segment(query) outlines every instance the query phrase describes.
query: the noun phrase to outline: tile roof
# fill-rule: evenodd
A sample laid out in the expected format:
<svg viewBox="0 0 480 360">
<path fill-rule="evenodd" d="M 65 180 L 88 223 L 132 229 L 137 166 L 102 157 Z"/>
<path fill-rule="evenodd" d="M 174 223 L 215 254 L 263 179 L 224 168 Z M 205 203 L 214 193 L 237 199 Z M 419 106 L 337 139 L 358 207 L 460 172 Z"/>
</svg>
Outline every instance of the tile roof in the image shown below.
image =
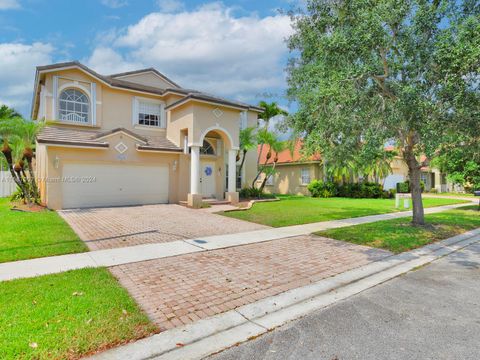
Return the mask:
<svg viewBox="0 0 480 360">
<path fill-rule="evenodd" d="M 300 139 L 296 140 L 294 148 L 292 153 L 290 149 L 286 149 L 278 153 L 278 160 L 277 164 L 299 163 L 303 162 L 320 161 L 321 157 L 319 154 L 308 157 L 303 156 L 301 152 L 303 145 L 303 141 Z M 269 146 L 264 146 L 260 155 L 261 145 L 258 145 L 257 152 L 260 156 L 260 164 L 264 164 L 266 159 L 267 154 L 269 150 Z M 267 164 L 273 164 L 274 156 L 273 156 L 268 160 Z"/>
<path fill-rule="evenodd" d="M 145 142 L 138 147 L 141 149 L 156 151 L 170 151 L 179 152 L 184 151 L 171 142 L 163 135 L 148 136 L 140 135 L 126 129 L 120 128 L 113 130 L 104 131 L 100 130 L 80 129 L 63 126 L 46 126 L 37 137 L 38 143 L 65 145 L 95 147 L 109 147 L 108 140 L 103 138 L 106 136 L 121 131 L 131 135 L 137 138 L 143 142 Z"/>
<path fill-rule="evenodd" d="M 111 86 L 126 89 L 150 93 L 158 95 L 163 95 L 170 92 L 186 96 L 175 104 L 194 99 L 209 101 L 221 104 L 239 107 L 256 111 L 263 112 L 263 109 L 258 107 L 235 101 L 228 100 L 195 90 L 182 88 L 159 72 L 153 68 L 144 69 L 125 73 L 115 74 L 109 76 L 101 75 L 88 67 L 77 61 L 73 61 L 41 66 L 37 66 L 37 78 L 39 72 L 72 67 L 77 67 L 84 71 L 92 76 L 97 78 Z M 147 71 L 152 71 L 164 78 L 169 82 L 178 86 L 169 88 L 163 89 L 136 83 L 117 78 L 119 77 L 131 74 L 141 73 Z M 173 104 L 166 108 L 167 109 L 173 106 Z M 32 111 L 33 109 L 34 103 L 32 103 Z"/>
</svg>

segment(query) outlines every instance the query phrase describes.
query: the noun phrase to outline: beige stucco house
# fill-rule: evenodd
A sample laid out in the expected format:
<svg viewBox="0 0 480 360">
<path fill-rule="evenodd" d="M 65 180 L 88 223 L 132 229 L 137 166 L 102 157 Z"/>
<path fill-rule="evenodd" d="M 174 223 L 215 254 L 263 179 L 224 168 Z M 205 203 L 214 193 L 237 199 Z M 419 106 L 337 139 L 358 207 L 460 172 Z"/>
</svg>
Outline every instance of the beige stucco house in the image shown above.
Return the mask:
<svg viewBox="0 0 480 360">
<path fill-rule="evenodd" d="M 42 201 L 52 209 L 186 202 L 193 207 L 200 207 L 203 198 L 225 199 L 232 202 L 238 201 L 237 185 L 250 183 L 256 174 L 256 153 L 250 153 L 241 175 L 237 173 L 236 157 L 239 146 L 239 132 L 242 127 L 256 126 L 260 108 L 183 88 L 153 68 L 106 76 L 97 73 L 77 62 L 64 63 L 37 67 L 32 108 L 32 119 L 46 122 L 46 126 L 37 139 L 36 164 Z"/>
<path fill-rule="evenodd" d="M 287 149 L 277 154 L 278 159 L 275 170 L 275 174 L 268 179 L 264 190 L 269 193 L 305 195 L 310 195 L 307 187 L 310 182 L 315 179 L 324 180 L 324 167 L 320 154 L 306 158 L 302 154 L 302 141 L 298 140 L 295 144 L 293 151 Z M 445 174 L 441 173 L 437 168 L 422 168 L 421 178 L 425 185 L 426 192 L 434 188 L 438 192 L 461 191 L 452 184 L 448 182 Z M 380 180 L 386 190 L 396 188 L 397 183 L 408 180 L 408 168 L 400 157 L 396 157 L 391 164 L 392 169 L 392 173 L 384 179 Z M 268 166 L 273 166 L 273 156 L 267 160 L 268 147 L 258 147 L 258 151 L 260 158 L 260 163 L 264 164 L 266 162 Z M 259 179 L 259 183 L 263 180 L 264 176 Z"/>
</svg>

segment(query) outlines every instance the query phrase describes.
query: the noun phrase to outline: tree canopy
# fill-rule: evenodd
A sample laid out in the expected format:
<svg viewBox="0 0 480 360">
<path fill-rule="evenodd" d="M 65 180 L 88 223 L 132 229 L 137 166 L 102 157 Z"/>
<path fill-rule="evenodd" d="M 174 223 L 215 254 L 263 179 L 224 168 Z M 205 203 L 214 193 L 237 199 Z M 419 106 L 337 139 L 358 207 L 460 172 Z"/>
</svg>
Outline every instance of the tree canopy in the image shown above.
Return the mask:
<svg viewBox="0 0 480 360">
<path fill-rule="evenodd" d="M 392 140 L 408 167 L 413 201 L 413 223 L 424 224 L 420 182 L 421 167 L 427 166 L 445 142 L 454 140 L 463 132 L 472 135 L 471 127 L 478 127 L 480 36 L 479 1 L 411 0 L 355 0 L 349 1 L 307 0 L 304 13 L 292 15 L 295 33 L 288 39 L 292 55 L 288 70 L 289 97 L 298 103 L 298 112 L 290 118 L 290 125 L 299 133 L 304 135 L 307 153 L 321 152 L 326 159 L 358 157 L 368 158 L 368 154 L 378 154 L 377 149 Z"/>
</svg>

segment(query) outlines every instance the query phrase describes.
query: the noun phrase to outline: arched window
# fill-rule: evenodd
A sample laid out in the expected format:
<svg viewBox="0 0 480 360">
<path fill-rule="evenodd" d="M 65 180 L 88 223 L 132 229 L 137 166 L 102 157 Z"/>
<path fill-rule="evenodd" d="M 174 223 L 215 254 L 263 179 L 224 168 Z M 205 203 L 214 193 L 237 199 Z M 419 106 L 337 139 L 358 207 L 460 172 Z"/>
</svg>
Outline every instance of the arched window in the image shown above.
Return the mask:
<svg viewBox="0 0 480 360">
<path fill-rule="evenodd" d="M 200 149 L 200 155 L 215 155 L 215 150 L 213 146 L 209 141 L 205 140 L 203 141 L 203 145 Z M 191 153 L 191 148 L 189 148 L 189 153 Z"/>
<path fill-rule="evenodd" d="M 200 149 L 200 154 L 205 155 L 215 155 L 215 151 L 214 148 L 210 142 L 206 140 L 203 141 L 203 145 Z"/>
<path fill-rule="evenodd" d="M 75 122 L 88 123 L 89 117 L 90 106 L 88 97 L 84 93 L 79 90 L 70 88 L 72 89 L 67 89 L 61 92 L 59 99 L 59 114 L 60 120 L 67 121 Z"/>
</svg>

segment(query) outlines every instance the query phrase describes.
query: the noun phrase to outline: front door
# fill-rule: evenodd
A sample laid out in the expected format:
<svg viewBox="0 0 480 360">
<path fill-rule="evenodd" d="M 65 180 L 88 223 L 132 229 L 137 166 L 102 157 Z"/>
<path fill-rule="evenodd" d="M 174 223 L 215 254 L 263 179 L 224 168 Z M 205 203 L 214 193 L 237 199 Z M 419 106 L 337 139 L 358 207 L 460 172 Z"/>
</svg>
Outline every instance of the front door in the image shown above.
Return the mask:
<svg viewBox="0 0 480 360">
<path fill-rule="evenodd" d="M 216 192 L 215 169 L 215 162 L 202 161 L 201 172 L 200 176 L 202 195 L 207 198 L 216 197 Z"/>
</svg>

